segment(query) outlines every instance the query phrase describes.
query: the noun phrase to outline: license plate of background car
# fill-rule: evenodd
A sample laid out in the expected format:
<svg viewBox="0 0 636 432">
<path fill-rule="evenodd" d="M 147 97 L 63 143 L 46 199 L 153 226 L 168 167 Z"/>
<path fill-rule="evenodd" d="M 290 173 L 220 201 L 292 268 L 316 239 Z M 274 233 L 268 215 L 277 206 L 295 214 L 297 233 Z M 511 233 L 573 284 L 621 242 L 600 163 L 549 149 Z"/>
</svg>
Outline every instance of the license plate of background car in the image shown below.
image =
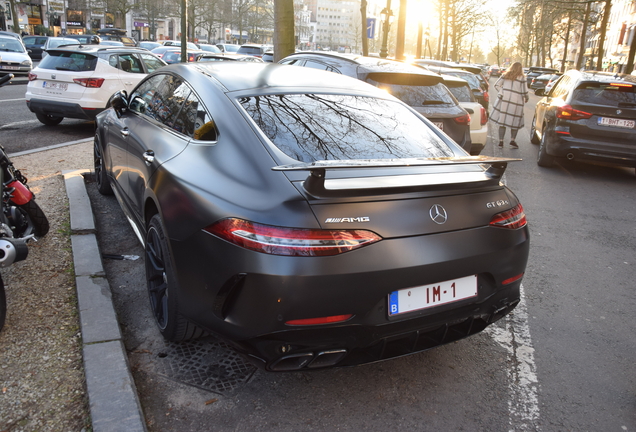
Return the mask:
<svg viewBox="0 0 636 432">
<path fill-rule="evenodd" d="M 599 125 L 633 129 L 636 125 L 636 121 L 632 120 L 620 119 L 601 117 L 597 120 Z"/>
<path fill-rule="evenodd" d="M 466 277 L 442 282 L 430 285 L 414 287 L 393 292 L 389 295 L 389 315 L 391 316 L 455 302 L 477 296 L 477 276 L 473 275 Z"/>
<path fill-rule="evenodd" d="M 433 122 L 434 125 L 438 128 L 443 131 L 443 122 Z"/>
<path fill-rule="evenodd" d="M 44 81 L 43 84 L 43 88 L 50 89 L 60 90 L 65 91 L 68 89 L 68 83 L 64 83 L 52 82 Z"/>
</svg>

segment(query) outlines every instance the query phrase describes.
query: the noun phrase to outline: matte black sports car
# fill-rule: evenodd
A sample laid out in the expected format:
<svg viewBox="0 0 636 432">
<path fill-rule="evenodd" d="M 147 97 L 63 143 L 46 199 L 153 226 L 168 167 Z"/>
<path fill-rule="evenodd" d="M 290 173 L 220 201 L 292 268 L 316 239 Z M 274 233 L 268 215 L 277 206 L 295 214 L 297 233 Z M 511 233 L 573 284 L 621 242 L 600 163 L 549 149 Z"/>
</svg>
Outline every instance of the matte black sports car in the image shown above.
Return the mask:
<svg viewBox="0 0 636 432">
<path fill-rule="evenodd" d="M 266 370 L 280 371 L 360 364 L 418 352 L 477 333 L 512 310 L 517 305 L 529 247 L 525 213 L 516 196 L 499 181 L 510 159 L 470 156 L 413 109 L 383 91 L 361 81 L 328 72 L 274 64 L 215 62 L 171 65 L 150 75 L 128 96 L 121 91 L 111 98 L 112 107 L 96 117 L 95 170 L 100 193 L 114 192 L 146 251 L 145 259 L 150 305 L 163 336 L 170 340 L 184 340 L 210 332 L 220 336 Z"/>
</svg>

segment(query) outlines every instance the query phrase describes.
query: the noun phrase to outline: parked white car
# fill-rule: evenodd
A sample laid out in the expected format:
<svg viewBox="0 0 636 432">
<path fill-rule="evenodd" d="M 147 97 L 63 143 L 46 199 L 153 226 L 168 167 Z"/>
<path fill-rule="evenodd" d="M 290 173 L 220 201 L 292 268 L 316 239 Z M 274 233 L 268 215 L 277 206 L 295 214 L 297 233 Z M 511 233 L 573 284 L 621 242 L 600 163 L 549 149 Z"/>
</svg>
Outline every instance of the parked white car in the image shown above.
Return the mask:
<svg viewBox="0 0 636 432">
<path fill-rule="evenodd" d="M 86 45 L 82 46 L 63 47 L 49 50 L 48 54 L 30 74 L 25 96 L 27 105 L 31 111 L 35 113 L 39 121 L 46 125 L 53 126 L 58 124 L 66 117 L 93 120 L 95 116 L 105 109 L 111 96 L 116 92 L 123 89 L 129 92 L 149 73 L 166 65 L 166 63 L 142 47 Z"/>
<path fill-rule="evenodd" d="M 471 118 L 470 126 L 471 148 L 470 155 L 479 155 L 483 149 L 488 139 L 488 118 L 486 110 L 477 100 L 468 82 L 460 78 L 448 75 L 441 75 L 444 79 L 444 83 L 449 89 L 453 95 L 458 101 L 461 107 L 465 109 L 469 114 Z"/>
<path fill-rule="evenodd" d="M 16 38 L 8 36 L 0 36 L 0 77 L 8 74 L 21 75 L 26 75 L 32 70 L 32 61 L 22 41 Z"/>
</svg>

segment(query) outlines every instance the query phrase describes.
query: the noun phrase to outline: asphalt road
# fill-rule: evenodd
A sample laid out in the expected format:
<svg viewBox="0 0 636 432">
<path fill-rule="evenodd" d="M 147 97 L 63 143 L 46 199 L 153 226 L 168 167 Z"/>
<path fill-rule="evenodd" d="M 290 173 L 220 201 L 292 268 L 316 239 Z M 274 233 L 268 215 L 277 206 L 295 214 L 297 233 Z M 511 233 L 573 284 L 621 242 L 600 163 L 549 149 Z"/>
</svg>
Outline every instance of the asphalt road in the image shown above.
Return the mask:
<svg viewBox="0 0 636 432">
<path fill-rule="evenodd" d="M 531 237 L 530 259 L 523 285 L 525 300 L 510 317 L 480 334 L 434 350 L 373 365 L 313 372 L 276 374 L 257 371 L 221 343 L 211 340 L 188 344 L 166 344 L 161 339 L 149 311 L 143 271 L 143 251 L 113 198 L 100 196 L 92 184 L 88 187 L 97 220 L 99 245 L 104 255 L 139 257 L 135 260 L 103 259 L 125 338 L 132 370 L 150 431 L 360 431 L 412 430 L 523 431 L 636 431 L 636 324 L 633 318 L 636 307 L 636 176 L 633 169 L 561 161 L 551 169 L 536 166 L 537 146 L 530 144 L 528 131 L 537 97 L 532 96 L 526 110 L 526 127 L 518 136 L 519 149 L 493 147 L 494 137 L 482 154 L 523 157 L 523 161 L 509 165 L 504 179 L 520 198 L 529 220 Z M 12 129 L 4 129 L 6 110 L 0 110 L 0 143 L 12 146 L 17 138 L 7 138 Z M 32 125 L 19 135 L 41 132 L 42 126 Z M 0 104 L 7 97 L 4 89 L 0 91 Z M 73 140 L 93 135 L 88 127 L 86 133 Z M 83 127 L 70 123 L 68 131 Z"/>
<path fill-rule="evenodd" d="M 112 198 L 99 197 L 92 187 L 104 253 L 142 256 L 136 261 L 108 259 L 105 263 L 126 336 L 133 372 L 151 431 L 223 431 L 372 430 L 567 431 L 636 430 L 636 374 L 633 312 L 636 308 L 635 276 L 636 224 L 636 178 L 634 170 L 563 161 L 550 170 L 536 166 L 537 146 L 530 144 L 527 128 L 518 135 L 519 149 L 493 147 L 494 137 L 483 153 L 499 156 L 521 156 L 524 161 L 509 165 L 505 180 L 521 199 L 529 219 L 531 234 L 531 254 L 524 285 L 525 301 L 512 316 L 481 334 L 434 350 L 378 364 L 308 373 L 277 374 L 254 371 L 220 343 L 214 341 L 178 346 L 163 343 L 153 324 L 144 288 L 143 253 Z M 528 129 L 537 97 L 532 96 L 525 115 Z"/>
</svg>

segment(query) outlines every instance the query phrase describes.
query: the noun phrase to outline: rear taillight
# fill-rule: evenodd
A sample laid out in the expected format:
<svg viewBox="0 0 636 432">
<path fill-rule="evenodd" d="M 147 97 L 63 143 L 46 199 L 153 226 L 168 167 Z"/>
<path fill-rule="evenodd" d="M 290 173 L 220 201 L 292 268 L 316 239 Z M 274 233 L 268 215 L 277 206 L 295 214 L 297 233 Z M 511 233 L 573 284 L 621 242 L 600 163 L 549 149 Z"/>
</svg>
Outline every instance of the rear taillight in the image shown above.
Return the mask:
<svg viewBox="0 0 636 432">
<path fill-rule="evenodd" d="M 290 228 L 270 226 L 233 218 L 229 218 L 220 221 L 206 228 L 205 231 L 241 247 L 268 254 L 292 256 L 329 256 L 344 253 L 373 243 L 383 239 L 373 232 L 362 230 L 330 230 Z"/>
<path fill-rule="evenodd" d="M 484 91 L 483 96 L 485 102 L 489 102 L 489 95 L 488 91 Z"/>
<path fill-rule="evenodd" d="M 454 118 L 453 120 L 457 123 L 466 125 L 470 124 L 471 119 L 469 114 L 466 114 L 459 117 Z"/>
<path fill-rule="evenodd" d="M 556 115 L 557 118 L 569 120 L 575 120 L 591 118 L 593 114 L 575 109 L 569 105 L 564 105 L 557 108 Z"/>
<path fill-rule="evenodd" d="M 523 209 L 522 205 L 519 204 L 511 209 L 497 214 L 493 216 L 490 222 L 490 226 L 500 227 L 504 228 L 515 229 L 523 227 L 527 224 L 526 216 Z"/>
<path fill-rule="evenodd" d="M 33 73 L 29 72 L 28 76 L 28 80 L 31 81 L 37 80 L 37 75 Z"/>
<path fill-rule="evenodd" d="M 102 85 L 105 79 L 103 78 L 76 78 L 72 80 L 75 82 L 75 83 L 88 88 L 100 88 Z"/>
<path fill-rule="evenodd" d="M 485 125 L 488 121 L 488 119 L 487 112 L 483 106 L 479 108 L 481 108 L 481 118 L 480 123 L 482 126 Z"/>
</svg>

